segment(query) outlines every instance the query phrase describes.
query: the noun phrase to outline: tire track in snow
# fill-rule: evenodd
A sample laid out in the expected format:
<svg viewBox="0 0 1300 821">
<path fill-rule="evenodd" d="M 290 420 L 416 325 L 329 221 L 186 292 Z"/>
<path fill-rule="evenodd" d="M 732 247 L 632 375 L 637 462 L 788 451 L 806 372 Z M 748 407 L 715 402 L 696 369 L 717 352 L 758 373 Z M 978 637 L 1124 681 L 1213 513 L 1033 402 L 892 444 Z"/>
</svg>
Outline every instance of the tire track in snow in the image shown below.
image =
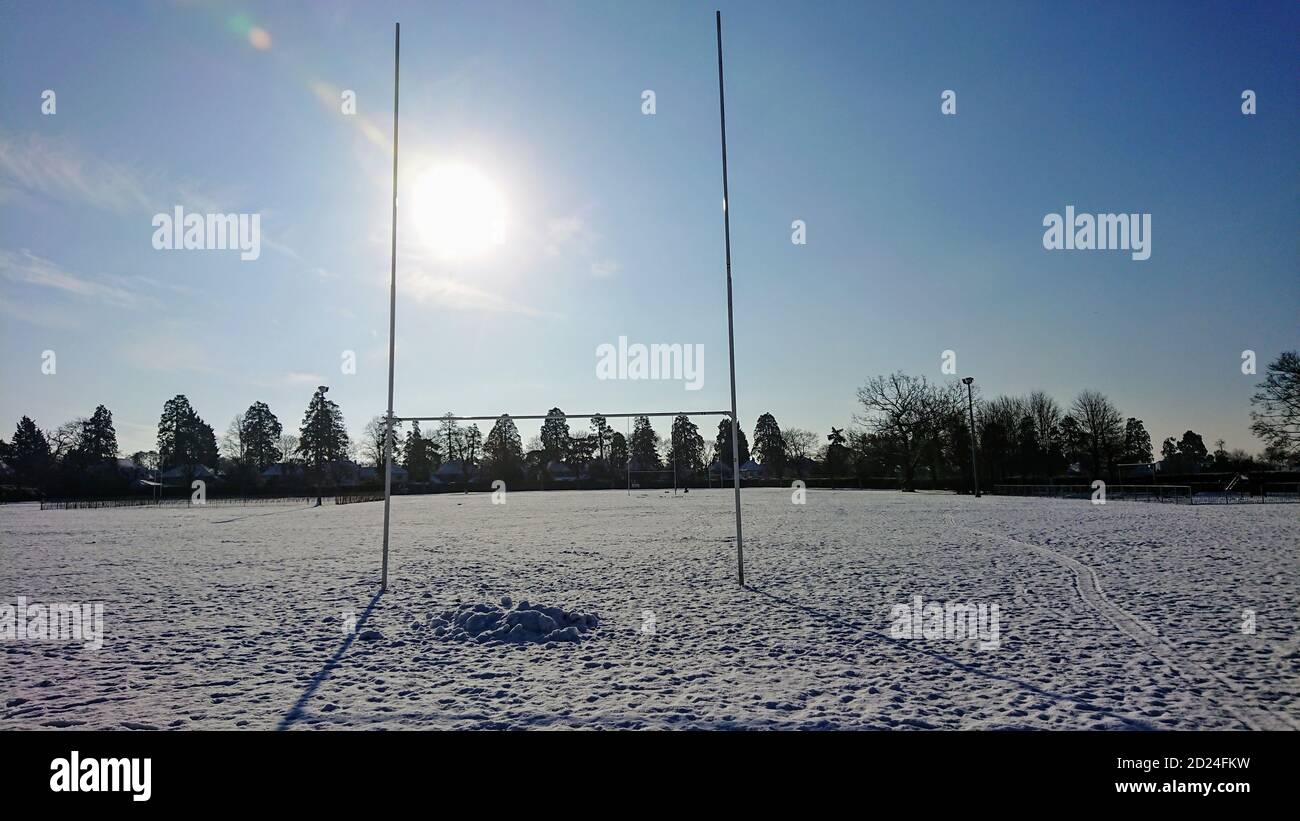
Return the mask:
<svg viewBox="0 0 1300 821">
<path fill-rule="evenodd" d="M 988 538 L 1031 550 L 1066 567 L 1074 575 L 1074 586 L 1082 601 L 1097 612 L 1125 636 L 1139 645 L 1181 677 L 1191 680 L 1196 677 L 1193 669 L 1207 676 L 1239 698 L 1247 698 L 1248 694 L 1228 678 L 1186 657 L 1180 650 L 1137 617 L 1111 601 L 1107 598 L 1094 570 L 1089 566 L 1055 550 L 1000 534 L 989 533 L 969 526 L 956 524 L 951 513 L 945 513 L 949 525 Z M 1202 694 L 1206 700 L 1226 711 L 1248 729 L 1293 730 L 1298 728 L 1286 719 L 1253 707 L 1236 708 L 1221 699 Z"/>
</svg>

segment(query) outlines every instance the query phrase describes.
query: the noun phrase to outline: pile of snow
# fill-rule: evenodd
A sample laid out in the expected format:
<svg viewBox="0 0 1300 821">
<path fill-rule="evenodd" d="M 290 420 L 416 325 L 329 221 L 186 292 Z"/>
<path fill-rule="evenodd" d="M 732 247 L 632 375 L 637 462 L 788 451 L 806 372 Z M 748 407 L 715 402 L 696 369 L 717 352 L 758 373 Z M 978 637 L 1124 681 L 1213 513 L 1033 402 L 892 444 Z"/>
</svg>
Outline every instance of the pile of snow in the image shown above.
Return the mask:
<svg viewBox="0 0 1300 821">
<path fill-rule="evenodd" d="M 457 641 L 520 643 L 580 642 L 583 634 L 599 625 L 596 615 L 521 601 L 512 606 L 511 597 L 502 597 L 500 606 L 486 603 L 461 604 L 455 610 L 448 610 L 430 618 L 427 626 L 436 637 Z"/>
</svg>

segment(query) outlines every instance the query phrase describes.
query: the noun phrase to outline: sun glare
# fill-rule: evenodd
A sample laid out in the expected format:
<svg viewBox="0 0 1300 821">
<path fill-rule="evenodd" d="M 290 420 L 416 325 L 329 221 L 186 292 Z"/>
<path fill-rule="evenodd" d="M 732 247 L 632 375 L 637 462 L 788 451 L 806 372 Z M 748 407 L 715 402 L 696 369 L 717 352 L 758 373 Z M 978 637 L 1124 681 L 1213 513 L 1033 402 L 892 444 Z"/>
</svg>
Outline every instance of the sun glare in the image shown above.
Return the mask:
<svg viewBox="0 0 1300 821">
<path fill-rule="evenodd" d="M 414 191 L 413 215 L 418 231 L 436 254 L 445 258 L 459 259 L 480 256 L 504 240 L 505 203 L 495 185 L 475 168 L 460 164 L 433 167 L 420 176 Z"/>
</svg>

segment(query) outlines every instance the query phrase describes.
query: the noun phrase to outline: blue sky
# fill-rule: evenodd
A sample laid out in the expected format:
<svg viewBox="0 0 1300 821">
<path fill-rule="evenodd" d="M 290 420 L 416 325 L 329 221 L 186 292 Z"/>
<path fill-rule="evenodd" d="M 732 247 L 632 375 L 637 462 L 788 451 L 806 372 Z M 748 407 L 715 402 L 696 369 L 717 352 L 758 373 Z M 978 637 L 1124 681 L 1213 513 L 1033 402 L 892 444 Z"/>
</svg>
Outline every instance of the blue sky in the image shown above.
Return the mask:
<svg viewBox="0 0 1300 821">
<path fill-rule="evenodd" d="M 468 259 L 445 260 L 423 240 L 418 207 L 403 207 L 399 223 L 396 409 L 406 415 L 707 409 L 729 405 L 713 3 L 359 3 L 6 3 L 0 10 L 0 412 L 6 440 L 21 413 L 49 429 L 104 402 L 113 411 L 123 452 L 152 448 L 163 401 L 182 392 L 220 433 L 237 411 L 260 399 L 296 429 L 314 386 L 327 383 L 354 433 L 385 407 L 393 20 L 403 23 L 400 202 L 414 203 L 421 170 L 452 162 L 489 178 L 505 205 L 504 242 Z M 826 3 L 724 3 L 739 412 L 748 431 L 761 411 L 820 433 L 852 421 L 856 388 L 872 375 L 900 369 L 939 379 L 941 351 L 955 350 L 959 375 L 974 375 L 985 396 L 1045 389 L 1066 406 L 1081 388 L 1101 389 L 1160 440 L 1189 428 L 1253 451 L 1248 402 L 1258 378 L 1240 373 L 1241 351 L 1256 350 L 1260 367 L 1298 342 L 1297 164 L 1300 109 L 1295 74 L 1300 7 L 1283 3 Z M 250 262 L 229 251 L 155 251 L 151 217 L 174 209 L 261 213 L 262 256 Z M 1042 218 L 1073 205 L 1080 211 L 1151 213 L 1153 253 L 1044 251 Z M 598 381 L 594 350 L 616 340 L 704 345 L 704 389 L 686 392 L 681 381 Z M 942 90 L 957 92 L 957 116 L 940 114 Z M 340 113 L 341 89 L 356 91 L 357 115 Z M 1242 116 L 1242 89 L 1258 93 L 1258 114 Z M 807 245 L 790 243 L 794 219 L 807 222 Z M 57 114 L 41 114 L 42 90 L 57 92 Z M 641 114 L 642 90 L 656 91 L 656 114 Z M 42 351 L 56 351 L 57 374 L 42 374 Z M 346 350 L 356 351 L 357 373 L 340 372 Z"/>
</svg>

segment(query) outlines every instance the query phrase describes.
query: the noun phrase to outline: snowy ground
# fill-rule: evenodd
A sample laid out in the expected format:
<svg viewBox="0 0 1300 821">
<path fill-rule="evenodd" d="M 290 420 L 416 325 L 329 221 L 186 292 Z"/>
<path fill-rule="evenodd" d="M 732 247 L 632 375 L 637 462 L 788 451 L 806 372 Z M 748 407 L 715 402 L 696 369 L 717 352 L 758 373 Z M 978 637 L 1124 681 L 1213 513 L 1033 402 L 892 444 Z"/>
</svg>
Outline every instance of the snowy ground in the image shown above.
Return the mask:
<svg viewBox="0 0 1300 821">
<path fill-rule="evenodd" d="M 68 643 L 0 641 L 0 728 L 529 728 L 1034 728 L 1079 729 L 1300 728 L 1300 507 L 1293 505 L 1186 506 L 1131 502 L 1095 506 L 1085 501 L 812 490 L 801 507 L 783 490 L 744 490 L 748 590 L 736 587 L 730 490 L 676 496 L 654 492 L 511 493 L 501 506 L 485 495 L 395 498 L 391 589 L 377 601 L 382 505 L 40 511 L 31 505 L 0 506 L 0 603 L 103 601 L 106 638 L 99 651 Z M 581 640 L 482 644 L 435 635 L 435 619 L 462 604 L 498 605 L 506 597 L 577 612 Z M 1001 646 L 982 650 L 974 640 L 894 638 L 890 610 L 920 594 L 926 602 L 998 603 Z M 1246 610 L 1255 611 L 1255 634 L 1242 632 Z"/>
</svg>

